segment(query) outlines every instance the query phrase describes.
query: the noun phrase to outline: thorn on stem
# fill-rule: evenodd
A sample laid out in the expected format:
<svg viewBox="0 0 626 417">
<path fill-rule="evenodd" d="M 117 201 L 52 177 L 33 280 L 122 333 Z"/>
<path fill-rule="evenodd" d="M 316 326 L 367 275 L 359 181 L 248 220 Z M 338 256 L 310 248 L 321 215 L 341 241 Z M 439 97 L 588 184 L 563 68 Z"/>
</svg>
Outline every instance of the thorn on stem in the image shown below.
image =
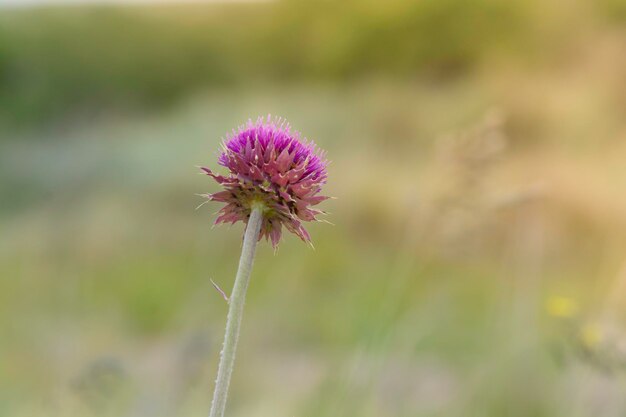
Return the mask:
<svg viewBox="0 0 626 417">
<path fill-rule="evenodd" d="M 225 292 L 211 279 L 210 280 L 211 282 L 214 287 L 221 295 L 227 303 L 229 303 L 229 299 Z"/>
</svg>

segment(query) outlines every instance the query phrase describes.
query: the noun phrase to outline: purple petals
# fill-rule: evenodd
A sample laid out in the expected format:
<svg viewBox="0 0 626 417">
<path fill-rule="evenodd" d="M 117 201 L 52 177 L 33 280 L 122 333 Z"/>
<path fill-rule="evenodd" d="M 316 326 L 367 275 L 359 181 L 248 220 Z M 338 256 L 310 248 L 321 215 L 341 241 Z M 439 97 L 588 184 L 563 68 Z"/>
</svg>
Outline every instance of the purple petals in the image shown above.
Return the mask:
<svg viewBox="0 0 626 417">
<path fill-rule="evenodd" d="M 201 168 L 218 183 L 224 187 L 224 191 L 206 195 L 209 200 L 227 204 L 220 210 L 216 223 L 234 223 L 238 221 L 246 222 L 250 214 L 252 203 L 262 202 L 266 207 L 261 234 L 276 247 L 280 240 L 283 226 L 306 242 L 310 241 L 310 237 L 300 221 L 314 221 L 321 211 L 309 208 L 329 198 L 318 194 L 327 177 L 325 157 L 312 142 L 301 141 L 298 132 L 291 132 L 288 124 L 282 119 L 273 120 L 269 117 L 265 119 L 259 118 L 255 124 L 251 121 L 228 137 L 224 144 L 224 150 L 218 160 L 219 164 L 227 168 L 231 174 L 227 176 L 217 175 L 207 168 Z"/>
</svg>

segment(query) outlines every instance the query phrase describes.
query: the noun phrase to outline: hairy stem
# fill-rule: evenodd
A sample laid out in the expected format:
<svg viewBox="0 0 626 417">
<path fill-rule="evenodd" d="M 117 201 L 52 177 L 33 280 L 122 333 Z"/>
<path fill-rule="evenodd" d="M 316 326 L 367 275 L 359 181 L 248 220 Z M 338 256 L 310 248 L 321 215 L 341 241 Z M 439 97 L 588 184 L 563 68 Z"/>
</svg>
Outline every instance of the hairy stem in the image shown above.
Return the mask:
<svg viewBox="0 0 626 417">
<path fill-rule="evenodd" d="M 254 257 L 262 222 L 262 207 L 255 206 L 252 210 L 245 233 L 240 261 L 234 285 L 230 299 L 223 348 L 221 352 L 215 389 L 209 417 L 223 417 L 226 404 L 229 385 L 234 365 L 237 342 L 239 335 L 246 293 L 249 282 Z"/>
</svg>

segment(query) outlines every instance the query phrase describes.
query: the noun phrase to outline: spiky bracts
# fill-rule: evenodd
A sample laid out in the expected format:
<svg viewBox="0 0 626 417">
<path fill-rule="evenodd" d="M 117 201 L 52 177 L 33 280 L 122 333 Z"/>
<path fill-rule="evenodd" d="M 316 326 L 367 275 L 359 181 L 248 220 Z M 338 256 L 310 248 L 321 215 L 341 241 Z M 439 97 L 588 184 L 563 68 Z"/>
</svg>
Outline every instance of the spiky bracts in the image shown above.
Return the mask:
<svg viewBox="0 0 626 417">
<path fill-rule="evenodd" d="M 315 144 L 305 139 L 301 140 L 299 132 L 292 132 L 288 123 L 281 119 L 272 119 L 269 115 L 266 119 L 260 118 L 255 123 L 251 120 L 226 138 L 218 163 L 230 171 L 228 176 L 219 175 L 204 167 L 201 169 L 223 186 L 225 190 L 215 193 L 202 195 L 210 200 L 225 203 L 214 223 L 233 223 L 240 221 L 247 223 L 252 207 L 256 205 L 263 207 L 263 222 L 259 239 L 264 236 L 276 248 L 280 240 L 283 225 L 306 242 L 310 242 L 310 236 L 301 223 L 316 220 L 316 216 L 324 212 L 312 207 L 329 198 L 318 194 L 327 177 L 325 154 L 317 148 Z"/>
</svg>

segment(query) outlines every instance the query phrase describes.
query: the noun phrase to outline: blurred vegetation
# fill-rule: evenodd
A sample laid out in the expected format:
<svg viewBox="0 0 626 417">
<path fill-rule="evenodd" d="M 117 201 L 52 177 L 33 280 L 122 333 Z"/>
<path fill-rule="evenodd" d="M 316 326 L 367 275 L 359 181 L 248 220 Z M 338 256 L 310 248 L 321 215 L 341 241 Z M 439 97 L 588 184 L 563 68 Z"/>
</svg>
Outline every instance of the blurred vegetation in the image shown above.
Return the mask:
<svg viewBox="0 0 626 417">
<path fill-rule="evenodd" d="M 264 81 L 281 82 L 304 80 L 348 81 L 375 74 L 409 79 L 421 74 L 441 78 L 455 77 L 480 63 L 485 56 L 540 46 L 546 52 L 552 51 L 549 38 L 558 38 L 559 31 L 572 31 L 571 26 L 559 27 L 559 15 L 571 15 L 571 11 L 553 7 L 542 2 L 483 0 L 369 1 L 351 0 L 339 2 L 307 0 L 252 4 L 196 6 L 46 8 L 5 10 L 0 15 L 0 116 L 5 123 L 21 126 L 43 123 L 107 109 L 140 109 L 166 106 L 201 87 L 219 89 Z M 583 12 L 599 19 L 623 22 L 623 1 L 603 0 L 584 8 Z"/>
<path fill-rule="evenodd" d="M 229 412 L 233 416 L 392 417 L 622 417 L 626 412 L 623 393 L 626 364 L 626 169 L 626 71 L 624 3 L 616 0 L 550 2 L 477 0 L 351 1 L 340 2 L 289 2 L 194 6 L 17 8 L 0 10 L 0 342 L 0 415 L 13 417 L 200 416 L 207 412 L 227 307 L 209 280 L 229 290 L 239 254 L 242 226 L 211 228 L 216 205 L 193 210 L 203 200 L 193 194 L 216 190 L 214 183 L 196 172 L 195 165 L 215 166 L 220 137 L 248 118 L 269 113 L 283 116 L 328 152 L 331 161 L 327 193 L 339 198 L 323 203 L 332 224 L 310 224 L 315 251 L 288 235 L 276 255 L 265 243 L 259 248 L 247 305 Z"/>
</svg>

